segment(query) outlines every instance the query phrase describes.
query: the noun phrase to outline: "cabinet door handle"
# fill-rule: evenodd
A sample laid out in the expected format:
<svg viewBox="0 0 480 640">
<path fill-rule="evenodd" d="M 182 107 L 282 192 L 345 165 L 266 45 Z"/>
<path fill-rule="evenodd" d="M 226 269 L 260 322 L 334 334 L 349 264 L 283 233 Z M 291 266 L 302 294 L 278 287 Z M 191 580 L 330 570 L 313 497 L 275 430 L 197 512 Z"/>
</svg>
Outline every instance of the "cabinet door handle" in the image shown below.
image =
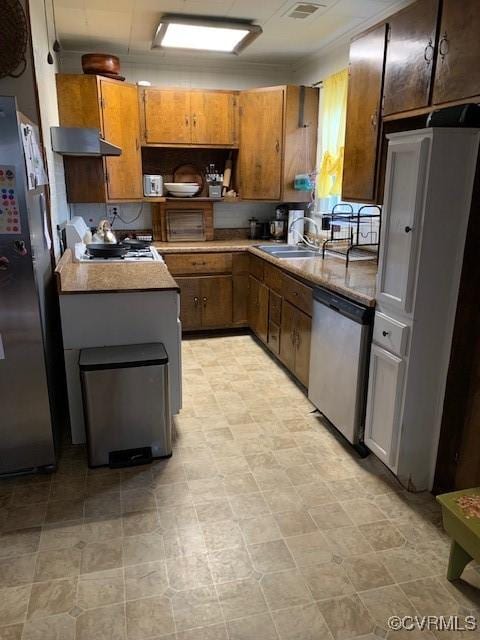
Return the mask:
<svg viewBox="0 0 480 640">
<path fill-rule="evenodd" d="M 193 126 L 196 127 L 196 114 L 193 114 L 192 119 Z"/>
<path fill-rule="evenodd" d="M 203 297 L 203 307 L 205 308 L 207 305 L 207 301 L 208 301 L 207 297 Z"/>
<path fill-rule="evenodd" d="M 296 332 L 296 344 L 297 350 L 300 346 L 301 342 L 301 337 L 299 332 L 297 330 Z"/>
<path fill-rule="evenodd" d="M 409 226 L 405 226 L 405 233 L 410 233 L 413 229 L 413 228 Z"/>
<path fill-rule="evenodd" d="M 432 41 L 432 39 L 430 38 L 424 50 L 424 59 L 428 66 L 430 65 L 433 59 L 434 49 Z"/>
<path fill-rule="evenodd" d="M 280 149 L 280 143 L 278 139 L 276 141 L 275 148 L 277 153 L 279 153 Z"/>
<path fill-rule="evenodd" d="M 195 307 L 198 307 L 199 299 L 199 298 L 195 296 L 194 299 L 194 303 Z"/>
<path fill-rule="evenodd" d="M 189 125 L 189 119 L 187 115 L 185 115 L 185 126 L 188 127 Z"/>
<path fill-rule="evenodd" d="M 378 120 L 378 115 L 376 110 L 371 116 L 371 122 L 372 128 L 376 129 L 377 128 Z"/>
<path fill-rule="evenodd" d="M 391 334 L 389 333 L 391 332 L 383 330 L 382 333 L 383 337 L 386 337 Z"/>
<path fill-rule="evenodd" d="M 140 150 L 139 149 L 139 142 L 137 138 L 136 140 L 136 151 Z"/>
<path fill-rule="evenodd" d="M 449 49 L 449 44 L 447 36 L 447 31 L 446 33 L 445 31 L 440 40 L 439 47 L 439 52 L 441 59 L 441 60 L 443 64 L 445 58 L 448 53 Z"/>
<path fill-rule="evenodd" d="M 202 262 L 192 261 L 192 266 L 205 266 L 206 264 L 206 262 Z"/>
</svg>

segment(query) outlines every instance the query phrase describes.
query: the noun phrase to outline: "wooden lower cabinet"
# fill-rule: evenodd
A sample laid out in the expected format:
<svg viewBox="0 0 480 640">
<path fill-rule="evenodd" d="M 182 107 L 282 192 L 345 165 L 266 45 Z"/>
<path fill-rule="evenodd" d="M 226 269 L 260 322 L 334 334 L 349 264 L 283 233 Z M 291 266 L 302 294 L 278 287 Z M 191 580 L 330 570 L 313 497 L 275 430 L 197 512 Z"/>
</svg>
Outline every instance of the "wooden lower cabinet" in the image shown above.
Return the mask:
<svg viewBox="0 0 480 640">
<path fill-rule="evenodd" d="M 180 314 L 183 330 L 207 329 L 227 327 L 232 325 L 232 304 L 233 282 L 232 275 L 221 276 L 181 277 L 176 279 L 180 289 L 181 310 Z"/>
<path fill-rule="evenodd" d="M 303 385 L 308 386 L 310 353 L 311 318 L 288 302 L 284 300 L 282 307 L 281 338 L 280 339 L 280 358 L 284 363 L 296 376 Z"/>
<path fill-rule="evenodd" d="M 249 278 L 248 273 L 233 274 L 233 297 L 232 322 L 234 326 L 246 326 L 248 323 L 248 308 L 249 286 Z"/>
<path fill-rule="evenodd" d="M 194 278 L 184 277 L 175 279 L 180 288 L 180 316 L 183 330 L 191 330 L 201 328 L 202 323 L 200 299 L 200 278 Z"/>
<path fill-rule="evenodd" d="M 248 309 L 248 323 L 253 332 L 266 344 L 268 337 L 268 317 L 269 291 L 268 287 L 254 277 L 250 275 L 249 280 Z"/>
<path fill-rule="evenodd" d="M 282 361 L 291 371 L 295 371 L 295 352 L 296 348 L 295 341 L 295 321 L 296 309 L 292 305 L 285 301 L 284 302 L 282 311 L 281 326 L 281 330 L 280 349 L 279 354 Z"/>
</svg>

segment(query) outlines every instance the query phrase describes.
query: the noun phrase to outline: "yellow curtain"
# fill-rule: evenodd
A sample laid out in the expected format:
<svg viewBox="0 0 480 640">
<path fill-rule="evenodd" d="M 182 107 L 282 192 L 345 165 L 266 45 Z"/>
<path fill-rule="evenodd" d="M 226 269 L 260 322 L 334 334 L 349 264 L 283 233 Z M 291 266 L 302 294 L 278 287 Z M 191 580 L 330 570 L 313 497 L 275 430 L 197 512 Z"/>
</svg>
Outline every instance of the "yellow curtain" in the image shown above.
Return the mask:
<svg viewBox="0 0 480 640">
<path fill-rule="evenodd" d="M 322 198 L 341 195 L 343 169 L 344 147 L 346 119 L 347 90 L 348 84 L 348 70 L 345 69 L 327 78 L 324 82 L 321 93 L 322 109 L 321 143 L 322 153 L 321 167 L 317 180 L 317 197 Z"/>
</svg>

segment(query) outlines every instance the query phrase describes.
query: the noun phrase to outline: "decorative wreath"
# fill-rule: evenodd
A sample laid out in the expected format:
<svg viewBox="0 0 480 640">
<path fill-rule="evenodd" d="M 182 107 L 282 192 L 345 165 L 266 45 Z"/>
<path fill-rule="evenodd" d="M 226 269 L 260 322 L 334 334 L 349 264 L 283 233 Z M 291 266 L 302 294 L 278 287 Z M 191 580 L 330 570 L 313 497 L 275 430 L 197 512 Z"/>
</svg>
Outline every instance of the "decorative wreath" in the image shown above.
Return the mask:
<svg viewBox="0 0 480 640">
<path fill-rule="evenodd" d="M 27 66 L 26 53 L 28 41 L 28 28 L 26 16 L 23 7 L 18 0 L 0 0 L 0 14 L 2 17 L 2 25 L 0 37 L 0 78 L 7 76 L 17 78 L 23 74 Z"/>
</svg>

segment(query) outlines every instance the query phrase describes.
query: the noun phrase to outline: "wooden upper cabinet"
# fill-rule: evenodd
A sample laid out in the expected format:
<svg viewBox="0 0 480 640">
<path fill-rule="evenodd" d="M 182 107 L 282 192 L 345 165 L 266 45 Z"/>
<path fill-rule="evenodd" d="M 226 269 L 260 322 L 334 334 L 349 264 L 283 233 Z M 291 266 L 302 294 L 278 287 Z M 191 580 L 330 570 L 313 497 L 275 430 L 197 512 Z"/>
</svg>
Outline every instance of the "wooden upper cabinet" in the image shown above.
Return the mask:
<svg viewBox="0 0 480 640">
<path fill-rule="evenodd" d="M 232 146 L 238 144 L 237 137 L 237 119 L 236 114 L 237 98 L 233 93 L 224 91 L 195 91 L 190 93 L 191 121 L 191 143 L 199 145 L 217 145 Z"/>
<path fill-rule="evenodd" d="M 191 140 L 190 117 L 190 91 L 178 89 L 149 89 L 144 90 L 143 94 L 144 112 L 144 135 L 146 144 L 189 144 Z"/>
<path fill-rule="evenodd" d="M 56 74 L 56 80 L 57 96 L 60 125 L 68 127 L 82 127 L 97 128 L 103 132 L 103 126 L 102 115 L 99 102 L 98 80 L 96 76 L 81 74 Z"/>
<path fill-rule="evenodd" d="M 439 7 L 439 0 L 419 0 L 393 16 L 389 21 L 388 43 L 385 70 L 383 114 L 387 115 L 425 107 L 429 105 L 436 46 L 436 29 Z"/>
<path fill-rule="evenodd" d="M 376 180 L 377 152 L 379 140 L 380 118 L 387 25 L 381 24 L 363 34 L 353 41 L 350 48 L 349 81 L 347 105 L 346 129 L 342 199 L 349 201 L 374 202 L 376 194 Z"/>
<path fill-rule="evenodd" d="M 479 0 L 444 0 L 443 5 L 440 29 L 433 99 L 434 104 L 460 100 L 480 95 L 480 9 Z"/>
<path fill-rule="evenodd" d="M 293 184 L 296 174 L 310 172 L 313 168 L 316 152 L 318 109 L 318 90 L 313 88 L 290 86 L 281 86 L 240 92 L 240 150 L 237 168 L 240 187 L 240 195 L 243 199 L 266 200 L 279 200 L 301 202 L 310 200 L 310 192 L 294 191 Z M 300 127 L 302 112 L 305 125 Z"/>
<path fill-rule="evenodd" d="M 281 189 L 283 127 L 284 88 L 274 89 L 243 91 L 240 96 L 240 147 L 239 162 L 240 194 L 243 199 L 280 199 Z"/>
<path fill-rule="evenodd" d="M 220 91 L 147 88 L 142 91 L 144 142 L 148 145 L 187 145 L 227 147 L 237 146 L 237 93 L 232 91 Z"/>
<path fill-rule="evenodd" d="M 105 139 L 120 147 L 123 153 L 117 157 L 65 157 L 64 162 L 67 196 L 67 201 L 75 203 L 87 203 L 115 201 L 135 201 L 143 198 L 142 173 L 139 136 L 140 132 L 138 103 L 136 86 L 98 76 L 90 75 L 58 74 L 56 78 L 59 113 L 59 121 L 62 126 L 98 128 Z"/>
<path fill-rule="evenodd" d="M 122 154 L 118 157 L 109 157 L 105 158 L 107 173 L 107 190 L 109 199 L 117 199 L 142 198 L 143 194 L 141 156 L 139 139 L 140 128 L 137 91 L 135 86 L 100 81 L 103 108 L 104 136 L 108 141 L 122 148 Z"/>
</svg>

